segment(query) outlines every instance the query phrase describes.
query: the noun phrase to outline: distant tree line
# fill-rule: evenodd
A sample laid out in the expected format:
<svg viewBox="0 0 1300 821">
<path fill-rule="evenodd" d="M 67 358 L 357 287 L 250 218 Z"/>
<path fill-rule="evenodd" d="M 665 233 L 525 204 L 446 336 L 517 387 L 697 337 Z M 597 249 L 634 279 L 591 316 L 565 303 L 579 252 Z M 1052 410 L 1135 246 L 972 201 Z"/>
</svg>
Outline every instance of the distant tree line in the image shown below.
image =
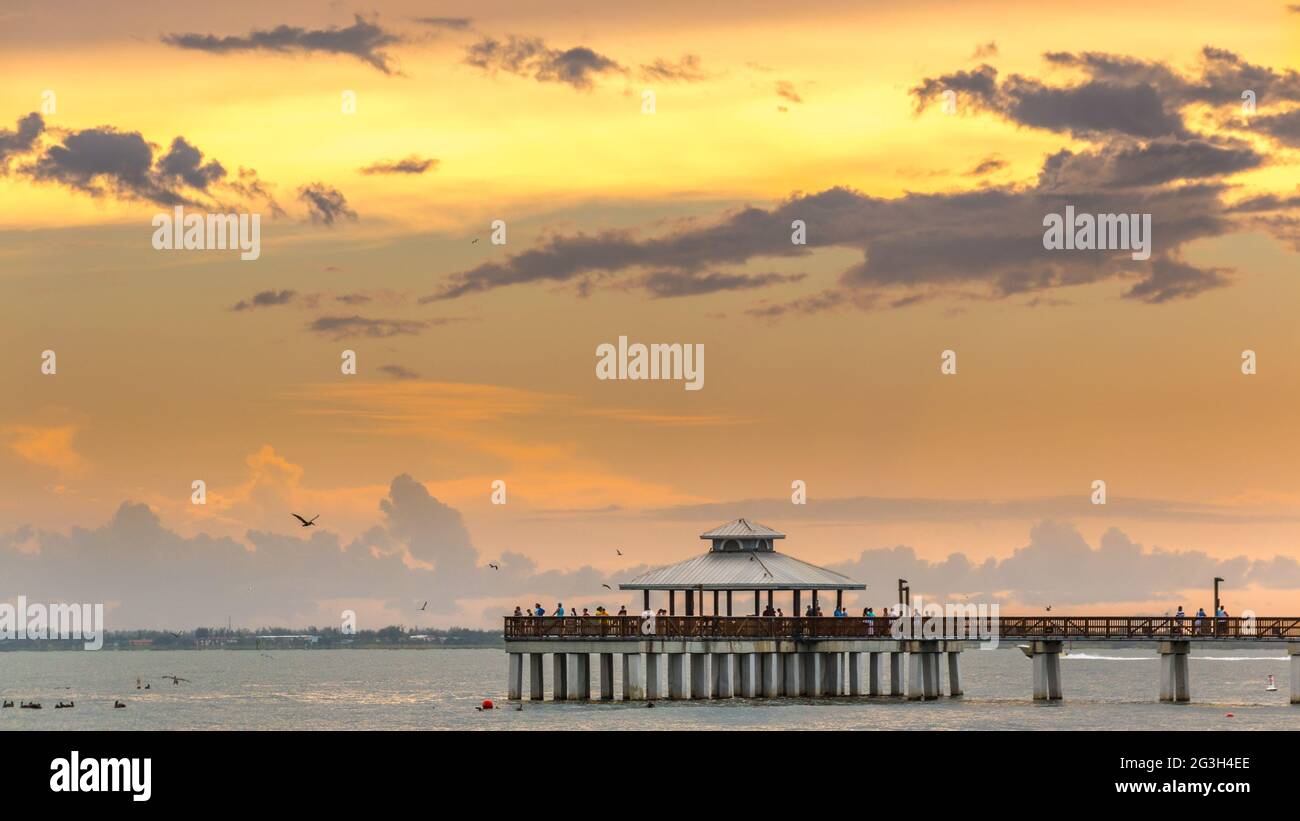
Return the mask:
<svg viewBox="0 0 1300 821">
<path fill-rule="evenodd" d="M 376 630 L 358 630 L 352 634 L 344 634 L 339 628 L 295 628 L 272 626 L 253 629 L 217 627 L 200 627 L 189 630 L 148 630 L 106 631 L 103 649 L 251 649 L 301 647 L 313 649 L 348 648 L 411 648 L 444 647 L 467 648 L 501 647 L 504 643 L 500 630 L 484 630 L 454 626 L 446 629 L 411 628 L 400 625 L 390 625 Z M 7 650 L 62 650 L 83 649 L 82 640 L 2 640 L 0 644 L 0 652 Z"/>
</svg>

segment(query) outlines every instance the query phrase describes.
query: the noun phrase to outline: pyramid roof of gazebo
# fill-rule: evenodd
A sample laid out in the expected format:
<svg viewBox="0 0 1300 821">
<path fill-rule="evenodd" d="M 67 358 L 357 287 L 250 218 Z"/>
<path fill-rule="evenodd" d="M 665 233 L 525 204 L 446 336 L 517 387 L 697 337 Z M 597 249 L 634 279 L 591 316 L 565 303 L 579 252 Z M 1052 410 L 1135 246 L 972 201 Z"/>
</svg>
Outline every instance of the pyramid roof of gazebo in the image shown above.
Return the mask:
<svg viewBox="0 0 1300 821">
<path fill-rule="evenodd" d="M 635 590 L 838 590 L 865 589 L 865 585 L 836 572 L 775 551 L 732 550 L 726 551 L 712 550 L 699 556 L 648 571 L 620 585 L 620 589 Z M 784 534 L 762 525 L 739 519 L 703 534 L 702 538 L 718 539 L 733 538 L 783 538 Z"/>
</svg>

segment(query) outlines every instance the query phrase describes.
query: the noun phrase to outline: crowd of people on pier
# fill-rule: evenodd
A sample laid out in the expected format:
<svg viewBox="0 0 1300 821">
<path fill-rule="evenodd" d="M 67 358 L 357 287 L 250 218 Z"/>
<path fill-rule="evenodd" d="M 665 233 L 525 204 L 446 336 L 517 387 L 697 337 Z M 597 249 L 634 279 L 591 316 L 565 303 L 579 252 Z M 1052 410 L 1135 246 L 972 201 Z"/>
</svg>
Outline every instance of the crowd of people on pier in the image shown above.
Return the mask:
<svg viewBox="0 0 1300 821">
<path fill-rule="evenodd" d="M 584 607 L 579 613 L 576 607 L 566 609 L 560 601 L 548 615 L 555 617 L 590 617 L 629 616 L 626 606 L 621 606 L 617 613 L 611 614 L 602 606 L 597 606 L 593 612 Z M 529 610 L 516 605 L 513 616 L 518 617 L 548 617 L 547 610 L 540 603 L 536 603 Z M 770 602 L 762 611 L 761 616 L 780 618 L 787 617 L 782 608 L 775 608 Z M 810 618 L 826 616 L 819 605 L 809 604 L 805 610 L 804 616 Z M 836 618 L 847 618 L 852 616 L 847 608 L 837 605 L 832 615 Z M 639 617 L 662 616 L 669 616 L 667 609 L 661 608 L 652 614 L 648 609 L 641 613 Z M 864 607 L 861 617 L 865 620 L 875 620 L 876 614 L 873 607 Z M 897 616 L 897 606 L 893 615 Z"/>
<path fill-rule="evenodd" d="M 1203 635 L 1207 634 L 1224 635 L 1229 634 L 1229 614 L 1225 607 L 1220 604 L 1216 609 L 1214 616 L 1210 617 L 1202 606 L 1191 618 L 1191 635 Z M 1185 630 L 1185 623 L 1189 618 L 1181 604 L 1174 615 L 1177 634 L 1182 634 Z"/>
</svg>

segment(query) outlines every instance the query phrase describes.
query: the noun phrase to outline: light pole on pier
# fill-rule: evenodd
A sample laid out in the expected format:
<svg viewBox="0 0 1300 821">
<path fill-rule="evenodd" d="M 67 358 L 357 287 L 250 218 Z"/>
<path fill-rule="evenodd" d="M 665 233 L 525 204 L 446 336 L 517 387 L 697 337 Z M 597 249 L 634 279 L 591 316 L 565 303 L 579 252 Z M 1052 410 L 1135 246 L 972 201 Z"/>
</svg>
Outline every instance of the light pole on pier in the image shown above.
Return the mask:
<svg viewBox="0 0 1300 821">
<path fill-rule="evenodd" d="M 907 613 L 910 609 L 910 586 L 908 581 L 900 578 L 898 581 L 898 592 L 900 611 L 900 615 Z"/>
</svg>

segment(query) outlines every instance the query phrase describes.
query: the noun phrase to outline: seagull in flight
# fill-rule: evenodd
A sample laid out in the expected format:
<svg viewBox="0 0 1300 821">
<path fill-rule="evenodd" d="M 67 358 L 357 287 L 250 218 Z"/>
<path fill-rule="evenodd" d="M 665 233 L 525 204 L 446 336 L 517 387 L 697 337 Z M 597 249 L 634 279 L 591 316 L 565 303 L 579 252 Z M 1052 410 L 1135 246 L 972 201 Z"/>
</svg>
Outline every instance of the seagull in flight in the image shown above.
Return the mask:
<svg viewBox="0 0 1300 821">
<path fill-rule="evenodd" d="M 617 555 L 621 556 L 623 555 L 620 549 L 616 549 L 616 551 Z"/>
<path fill-rule="evenodd" d="M 427 600 L 417 609 L 420 611 L 424 611 L 427 607 L 428 602 Z"/>
<path fill-rule="evenodd" d="M 307 527 L 314 526 L 316 519 L 318 519 L 320 514 L 318 514 L 310 520 L 305 519 L 301 516 L 295 513 L 291 515 L 293 515 L 296 519 L 302 523 L 301 527 Z"/>
<path fill-rule="evenodd" d="M 184 678 L 173 675 L 164 675 L 159 678 L 172 680 L 173 684 L 177 685 L 182 682 L 190 683 L 189 679 Z"/>
<path fill-rule="evenodd" d="M 612 591 L 612 587 L 608 584 L 602 584 L 602 588 L 603 587 Z"/>
<path fill-rule="evenodd" d="M 489 563 L 488 565 L 491 569 L 498 570 L 500 569 L 499 565 L 496 563 Z"/>
</svg>

